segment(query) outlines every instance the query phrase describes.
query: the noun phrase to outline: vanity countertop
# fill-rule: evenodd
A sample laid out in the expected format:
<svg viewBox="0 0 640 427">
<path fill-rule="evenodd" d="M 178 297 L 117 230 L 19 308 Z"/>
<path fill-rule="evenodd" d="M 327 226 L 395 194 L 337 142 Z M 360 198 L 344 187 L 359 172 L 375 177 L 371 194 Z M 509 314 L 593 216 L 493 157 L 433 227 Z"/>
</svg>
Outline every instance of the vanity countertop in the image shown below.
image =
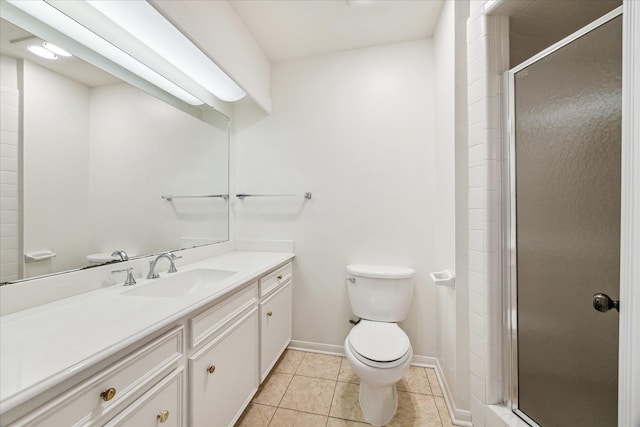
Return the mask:
<svg viewBox="0 0 640 427">
<path fill-rule="evenodd" d="M 217 286 L 207 289 L 201 289 L 180 297 L 163 297 L 127 296 L 122 293 L 134 288 L 118 285 L 74 296 L 0 317 L 0 414 L 10 410 L 100 361 L 122 350 L 201 307 L 223 297 L 237 288 L 292 259 L 295 254 L 275 252 L 230 252 L 206 260 L 180 267 L 179 272 L 202 268 L 229 270 L 237 273 L 219 282 Z M 146 279 L 133 286 L 140 286 L 146 283 Z"/>
</svg>

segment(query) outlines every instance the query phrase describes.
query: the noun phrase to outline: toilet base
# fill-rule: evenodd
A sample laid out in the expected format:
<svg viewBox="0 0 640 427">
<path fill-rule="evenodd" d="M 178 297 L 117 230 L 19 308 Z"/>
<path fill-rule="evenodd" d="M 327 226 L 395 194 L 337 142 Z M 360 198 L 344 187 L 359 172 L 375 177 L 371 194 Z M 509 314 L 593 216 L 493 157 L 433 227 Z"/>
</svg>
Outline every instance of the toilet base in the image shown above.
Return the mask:
<svg viewBox="0 0 640 427">
<path fill-rule="evenodd" d="M 359 402 L 365 419 L 371 424 L 377 426 L 384 426 L 392 419 L 395 414 L 397 409 L 398 399 L 397 389 L 395 384 L 384 386 L 380 386 L 369 384 L 362 381 L 360 382 Z"/>
</svg>

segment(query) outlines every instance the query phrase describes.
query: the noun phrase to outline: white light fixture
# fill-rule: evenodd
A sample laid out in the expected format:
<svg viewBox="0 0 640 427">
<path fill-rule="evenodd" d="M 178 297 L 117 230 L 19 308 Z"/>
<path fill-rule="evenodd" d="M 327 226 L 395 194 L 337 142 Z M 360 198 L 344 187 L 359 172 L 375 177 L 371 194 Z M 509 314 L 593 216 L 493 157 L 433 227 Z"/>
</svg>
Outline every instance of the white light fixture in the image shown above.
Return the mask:
<svg viewBox="0 0 640 427">
<path fill-rule="evenodd" d="M 29 51 L 38 56 L 47 59 L 54 60 L 58 58 L 56 54 L 49 50 L 41 46 L 35 45 L 29 45 L 27 48 Z"/>
<path fill-rule="evenodd" d="M 43 44 L 44 48 L 45 48 L 50 51 L 59 56 L 67 57 L 71 57 L 72 56 L 70 53 L 63 49 L 53 44 L 48 42 L 44 42 Z"/>
<path fill-rule="evenodd" d="M 191 105 L 202 105 L 204 100 L 211 106 L 211 94 L 225 101 L 234 101 L 243 97 L 245 93 L 213 62 L 151 6 L 145 1 L 131 1 L 81 2 L 57 2 L 5 0 L 9 3 L 108 59 L 174 96 Z M 154 64 L 154 69 L 144 63 L 144 53 L 139 60 L 130 55 L 130 49 L 117 47 L 113 40 L 108 41 L 99 31 L 104 31 L 105 22 L 112 25 L 108 32 L 112 34 L 125 31 L 157 56 L 162 56 L 173 68 L 177 68 L 193 80 L 182 86 L 189 87 L 199 87 L 200 92 L 208 96 L 195 96 L 177 84 L 165 77 L 165 75 L 175 76 L 175 72 L 159 69 L 157 60 Z M 61 11 L 74 4 L 84 8 L 88 4 L 104 15 L 99 25 L 90 19 L 80 20 L 74 15 L 69 16 Z M 174 52 L 173 56 L 158 45 L 163 43 L 171 45 Z M 213 75 L 217 77 L 222 76 L 217 86 L 210 83 Z M 193 48 L 201 55 L 199 59 L 189 56 L 193 54 Z M 200 74 L 186 71 L 195 68 L 200 70 Z M 111 3 L 115 12 L 111 10 L 109 5 L 101 3 Z M 98 29 L 89 28 L 89 24 L 94 24 Z M 179 56 L 174 53 L 176 49 L 181 52 Z M 159 38 L 157 42 L 149 42 L 155 38 Z M 117 39 L 126 40 L 126 36 Z"/>
<path fill-rule="evenodd" d="M 87 2 L 114 23 L 133 36 L 161 57 L 180 68 L 184 73 L 212 94 L 225 101 L 232 102 L 243 98 L 246 94 L 230 77 L 184 35 L 178 30 L 151 5 L 145 0 L 116 1 L 108 0 L 87 0 Z"/>
</svg>

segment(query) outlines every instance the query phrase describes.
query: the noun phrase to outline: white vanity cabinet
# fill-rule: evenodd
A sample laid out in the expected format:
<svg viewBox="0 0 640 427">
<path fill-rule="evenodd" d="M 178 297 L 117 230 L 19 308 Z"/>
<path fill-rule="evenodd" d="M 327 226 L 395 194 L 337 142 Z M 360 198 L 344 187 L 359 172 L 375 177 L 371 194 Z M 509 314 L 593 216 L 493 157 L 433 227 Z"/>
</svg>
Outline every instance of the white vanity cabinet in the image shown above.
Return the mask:
<svg viewBox="0 0 640 427">
<path fill-rule="evenodd" d="M 292 335 L 292 265 L 290 263 L 270 274 L 264 277 L 260 282 L 261 301 L 259 305 L 260 321 L 260 382 L 264 380 L 290 342 Z"/>
<path fill-rule="evenodd" d="M 127 426 L 134 427 L 155 426 L 226 427 L 234 424 L 252 399 L 259 386 L 291 340 L 292 266 L 290 261 L 258 277 L 235 285 L 226 293 L 207 303 L 182 312 L 160 329 L 149 333 L 143 345 L 133 345 L 78 373 L 76 381 L 72 380 L 34 396 L 35 400 L 2 415 L 2 424 L 9 427 L 28 426 Z"/>
<path fill-rule="evenodd" d="M 190 425 L 194 427 L 224 427 L 232 425 L 238 418 L 257 390 L 258 386 L 258 324 L 257 307 L 253 309 L 226 329 L 218 336 L 189 358 L 189 401 Z"/>
<path fill-rule="evenodd" d="M 109 416 L 115 415 L 123 406 L 150 388 L 184 357 L 184 329 L 179 326 L 123 358 L 103 371 L 96 374 L 62 394 L 57 396 L 41 407 L 12 423 L 10 427 L 25 426 L 61 426 L 96 425 Z"/>
<path fill-rule="evenodd" d="M 133 426 L 138 427 L 155 427 L 159 426 L 168 427 L 178 427 L 185 424 L 184 400 L 184 390 L 185 386 L 184 369 L 180 367 L 164 378 L 141 397 L 105 425 L 107 427 Z"/>
</svg>

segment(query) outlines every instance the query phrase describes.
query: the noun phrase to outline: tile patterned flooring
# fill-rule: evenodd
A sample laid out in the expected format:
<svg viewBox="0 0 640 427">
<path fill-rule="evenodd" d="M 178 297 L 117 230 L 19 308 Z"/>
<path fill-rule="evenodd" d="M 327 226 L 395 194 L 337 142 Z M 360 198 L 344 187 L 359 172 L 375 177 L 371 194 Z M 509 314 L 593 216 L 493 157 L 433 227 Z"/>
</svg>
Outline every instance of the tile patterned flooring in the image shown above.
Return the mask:
<svg viewBox="0 0 640 427">
<path fill-rule="evenodd" d="M 359 380 L 344 357 L 290 350 L 286 350 L 282 357 L 262 385 L 236 425 L 238 427 L 362 427 L 369 425 L 363 417 L 358 400 Z M 411 366 L 404 378 L 397 384 L 399 399 L 397 413 L 387 426 L 416 427 L 453 427 L 434 369 Z"/>
</svg>

